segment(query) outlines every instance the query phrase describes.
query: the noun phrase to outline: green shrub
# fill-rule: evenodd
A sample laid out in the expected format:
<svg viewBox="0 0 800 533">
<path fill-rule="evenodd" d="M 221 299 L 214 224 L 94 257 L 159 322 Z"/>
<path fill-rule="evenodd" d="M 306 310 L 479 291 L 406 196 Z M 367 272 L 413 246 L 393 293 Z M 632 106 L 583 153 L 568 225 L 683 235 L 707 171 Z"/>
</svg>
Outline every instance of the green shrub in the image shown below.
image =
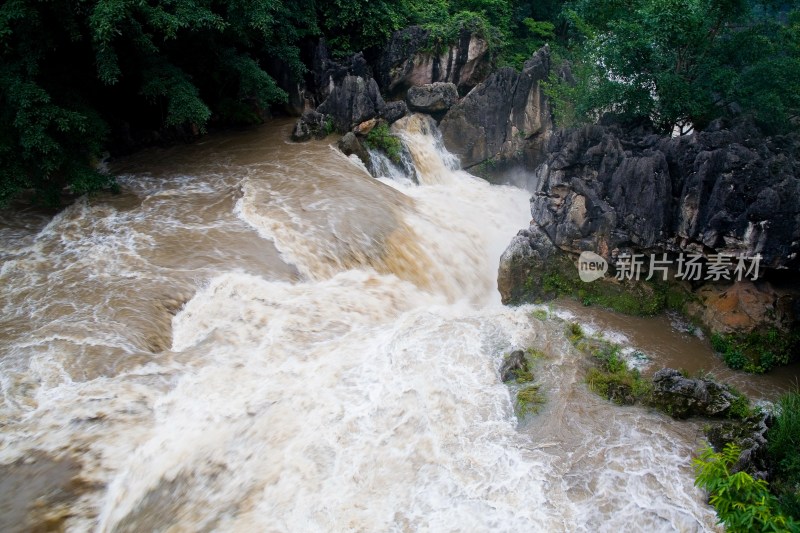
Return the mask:
<svg viewBox="0 0 800 533">
<path fill-rule="evenodd" d="M 736 396 L 735 400 L 732 402 L 727 415 L 731 418 L 745 419 L 753 414 L 749 399 L 738 391 L 729 386 L 731 390 Z"/>
<path fill-rule="evenodd" d="M 631 405 L 648 398 L 652 389 L 651 384 L 643 378 L 638 370 L 625 368 L 611 372 L 596 368 L 592 368 L 587 375 L 586 382 L 590 389 L 597 394 L 620 405 Z"/>
<path fill-rule="evenodd" d="M 381 123 L 373 128 L 366 137 L 365 142 L 368 148 L 381 150 L 388 156 L 390 160 L 396 163 L 400 163 L 402 148 L 402 144 L 400 139 L 390 133 L 389 126 L 385 123 Z"/>
<path fill-rule="evenodd" d="M 782 397 L 777 404 L 775 420 L 767 433 L 768 449 L 769 457 L 774 470 L 774 477 L 773 484 L 783 510 L 786 514 L 800 518 L 800 391 L 795 391 Z"/>
<path fill-rule="evenodd" d="M 754 373 L 763 373 L 778 365 L 784 365 L 789 363 L 798 344 L 798 333 L 782 334 L 774 329 L 764 332 L 752 332 L 745 335 L 724 334 L 714 333 L 711 337 L 711 344 L 713 349 L 720 353 L 726 365 L 733 369 Z"/>
<path fill-rule="evenodd" d="M 543 309 L 536 309 L 531 313 L 534 318 L 535 318 L 542 321 L 546 320 L 549 318 L 549 314 L 547 310 Z"/>
<path fill-rule="evenodd" d="M 736 445 L 728 444 L 721 453 L 715 453 L 711 447 L 705 448 L 698 459 L 693 460 L 696 476 L 695 485 L 708 491 L 710 496 L 709 500 L 716 510 L 720 522 L 725 524 L 727 531 L 733 533 L 759 531 L 798 531 L 798 523 L 780 513 L 777 499 L 770 493 L 768 483 L 763 480 L 756 480 L 745 472 L 732 473 L 731 468 L 738 460 L 741 450 Z"/>
</svg>

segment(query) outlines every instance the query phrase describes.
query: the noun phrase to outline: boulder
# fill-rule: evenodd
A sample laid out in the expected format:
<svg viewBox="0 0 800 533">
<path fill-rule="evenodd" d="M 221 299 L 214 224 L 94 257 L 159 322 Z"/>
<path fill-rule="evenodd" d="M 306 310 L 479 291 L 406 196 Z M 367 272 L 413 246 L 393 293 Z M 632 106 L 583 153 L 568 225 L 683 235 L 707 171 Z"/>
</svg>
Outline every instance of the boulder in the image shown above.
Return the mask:
<svg viewBox="0 0 800 533">
<path fill-rule="evenodd" d="M 530 374 L 529 366 L 523 350 L 515 350 L 505 358 L 499 372 L 500 372 L 501 381 L 505 383 L 506 382 L 513 381 Z"/>
<path fill-rule="evenodd" d="M 458 92 L 454 83 L 437 82 L 435 83 L 412 87 L 408 90 L 406 98 L 408 108 L 412 111 L 421 112 L 433 115 L 442 114 L 452 107 L 458 100 Z"/>
<path fill-rule="evenodd" d="M 303 113 L 293 129 L 291 136 L 292 140 L 298 142 L 306 141 L 312 138 L 323 138 L 329 133 L 326 122 L 328 119 L 324 114 L 311 110 Z"/>
<path fill-rule="evenodd" d="M 457 104 L 450 109 L 441 122 L 440 127 L 447 149 L 458 156 L 463 167 L 481 173 L 481 168 L 472 168 L 488 161 L 506 166 L 524 165 L 532 169 L 545 158 L 546 143 L 552 129 L 552 120 L 549 104 L 540 84 L 548 78 L 550 70 L 550 53 L 548 47 L 544 47 L 534 54 L 524 65 L 522 72 L 518 72 L 511 68 L 500 69 L 476 87 Z"/>
<path fill-rule="evenodd" d="M 530 228 L 519 231 L 501 257 L 498 274 L 498 289 L 504 303 L 523 301 L 527 296 L 541 289 L 542 276 L 536 275 L 552 265 L 558 257 L 558 251 L 551 241 L 533 224 Z M 536 283 L 540 287 L 531 287 L 531 283 Z M 532 298 L 539 298 L 538 294 Z"/>
<path fill-rule="evenodd" d="M 378 116 L 384 109 L 386 105 L 379 91 L 378 86 L 374 79 L 350 74 L 346 74 L 339 82 L 335 84 L 329 95 L 316 111 L 330 116 L 337 131 L 344 132 L 350 131 L 356 125 Z"/>
<path fill-rule="evenodd" d="M 353 129 L 353 133 L 354 133 L 360 136 L 364 136 L 368 135 L 371 130 L 378 124 L 378 119 L 373 118 L 359 124 Z"/>
<path fill-rule="evenodd" d="M 360 139 L 352 132 L 348 132 L 337 143 L 339 149 L 347 156 L 356 155 L 364 164 L 368 169 L 370 168 L 371 160 L 369 152 Z"/>
<path fill-rule="evenodd" d="M 693 416 L 716 417 L 722 417 L 726 416 L 737 397 L 728 386 L 719 384 L 709 379 L 693 379 L 685 377 L 677 370 L 665 368 L 656 372 L 653 377 L 653 386 L 652 400 L 655 406 L 671 415 L 675 418 L 682 419 Z"/>
<path fill-rule="evenodd" d="M 382 111 L 381 116 L 387 123 L 391 124 L 404 117 L 408 112 L 408 107 L 404 101 L 396 101 L 392 102 L 388 102 Z"/>
<path fill-rule="evenodd" d="M 384 93 L 391 97 L 404 97 L 409 88 L 439 82 L 452 82 L 457 86 L 459 94 L 467 94 L 471 89 L 484 80 L 491 70 L 492 59 L 487 40 L 465 29 L 459 33 L 457 41 L 445 47 L 439 52 L 434 52 L 429 49 L 429 32 L 418 26 L 411 27 L 395 32 L 382 54 L 378 64 L 376 77 Z"/>
</svg>

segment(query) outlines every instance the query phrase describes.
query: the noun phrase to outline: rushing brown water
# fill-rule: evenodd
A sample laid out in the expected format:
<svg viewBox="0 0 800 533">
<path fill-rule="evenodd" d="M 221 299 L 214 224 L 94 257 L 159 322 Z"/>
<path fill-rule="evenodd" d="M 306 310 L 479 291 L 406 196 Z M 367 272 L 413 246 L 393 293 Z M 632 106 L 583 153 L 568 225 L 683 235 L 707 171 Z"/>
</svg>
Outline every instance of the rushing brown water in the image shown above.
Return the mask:
<svg viewBox="0 0 800 533">
<path fill-rule="evenodd" d="M 563 336 L 564 323 L 534 319 L 531 307 L 501 307 L 495 285 L 498 258 L 513 234 L 529 220 L 527 192 L 494 186 L 460 171 L 422 120 L 415 116 L 396 126 L 412 156 L 420 185 L 399 176 L 377 180 L 324 141 L 288 144 L 289 123 L 276 122 L 253 131 L 218 136 L 198 145 L 144 152 L 117 165 L 124 194 L 82 199 L 51 219 L 33 212 L 6 214 L 0 232 L 2 318 L 0 488 L 1 530 L 25 532 L 35 527 L 76 531 L 715 531 L 715 516 L 694 484 L 689 460 L 701 442 L 700 427 L 639 408 L 616 407 L 588 392 L 583 380 L 586 361 Z M 506 352 L 532 346 L 548 354 L 535 371 L 548 400 L 540 414 L 517 421 L 508 387 L 499 382 L 497 370 Z M 574 308 L 577 319 L 621 332 L 646 354 L 672 344 L 667 322 L 627 322 L 613 314 Z M 710 354 L 706 343 L 689 338 L 686 353 Z"/>
</svg>

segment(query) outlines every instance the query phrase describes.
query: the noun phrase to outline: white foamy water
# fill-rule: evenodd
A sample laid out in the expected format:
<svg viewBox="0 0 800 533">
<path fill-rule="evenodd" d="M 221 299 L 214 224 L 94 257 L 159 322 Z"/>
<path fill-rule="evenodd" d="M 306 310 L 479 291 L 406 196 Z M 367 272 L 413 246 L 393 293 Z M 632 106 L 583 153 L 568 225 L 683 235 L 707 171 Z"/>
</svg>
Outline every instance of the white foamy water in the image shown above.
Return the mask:
<svg viewBox="0 0 800 533">
<path fill-rule="evenodd" d="M 4 355 L 2 370 L 4 430 L 0 458 L 5 465 L 36 452 L 79 460 L 85 487 L 71 504 L 65 526 L 72 531 L 516 531 L 713 531 L 715 516 L 694 486 L 689 457 L 698 444 L 698 429 L 640 409 L 615 407 L 590 394 L 582 382 L 583 359 L 564 339 L 562 323 L 532 319 L 530 307 L 502 308 L 496 289 L 497 260 L 511 237 L 529 221 L 528 192 L 490 185 L 459 170 L 428 124 L 416 115 L 395 126 L 412 157 L 420 185 L 405 179 L 373 179 L 358 165 L 321 143 L 283 144 L 286 129 L 214 142 L 181 159 L 173 152 L 144 162 L 161 170 L 155 176 L 132 170 L 127 197 L 79 203 L 24 240 L 24 250 L 3 243 Z M 517 421 L 508 387 L 499 382 L 497 370 L 505 353 L 527 346 L 546 352 L 535 373 L 548 401 L 540 414 Z"/>
</svg>

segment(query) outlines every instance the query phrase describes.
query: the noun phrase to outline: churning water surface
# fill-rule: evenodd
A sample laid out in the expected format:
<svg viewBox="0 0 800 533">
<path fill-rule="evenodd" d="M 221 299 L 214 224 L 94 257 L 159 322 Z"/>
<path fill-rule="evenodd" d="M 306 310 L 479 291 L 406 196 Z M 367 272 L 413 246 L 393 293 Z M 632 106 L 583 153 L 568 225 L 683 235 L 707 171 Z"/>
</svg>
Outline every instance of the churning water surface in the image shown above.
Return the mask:
<svg viewBox="0 0 800 533">
<path fill-rule="evenodd" d="M 0 233 L 1 439 L 0 530 L 17 531 L 51 527 L 75 531 L 434 531 L 715 531 L 716 516 L 694 485 L 690 459 L 702 441 L 700 427 L 639 408 L 613 406 L 588 392 L 583 381 L 586 361 L 566 340 L 561 322 L 533 318 L 531 307 L 503 308 L 496 290 L 497 260 L 512 236 L 530 220 L 527 191 L 491 185 L 460 170 L 443 148 L 434 127 L 416 114 L 395 126 L 408 151 L 418 183 L 398 176 L 376 179 L 324 141 L 287 143 L 291 123 L 276 122 L 249 132 L 221 135 L 195 145 L 144 152 L 117 165 L 124 194 L 82 199 L 50 219 L 30 211 L 4 215 Z M 539 415 L 516 419 L 509 388 L 499 381 L 497 368 L 508 351 L 528 346 L 545 352 L 535 372 L 548 401 Z"/>
</svg>

